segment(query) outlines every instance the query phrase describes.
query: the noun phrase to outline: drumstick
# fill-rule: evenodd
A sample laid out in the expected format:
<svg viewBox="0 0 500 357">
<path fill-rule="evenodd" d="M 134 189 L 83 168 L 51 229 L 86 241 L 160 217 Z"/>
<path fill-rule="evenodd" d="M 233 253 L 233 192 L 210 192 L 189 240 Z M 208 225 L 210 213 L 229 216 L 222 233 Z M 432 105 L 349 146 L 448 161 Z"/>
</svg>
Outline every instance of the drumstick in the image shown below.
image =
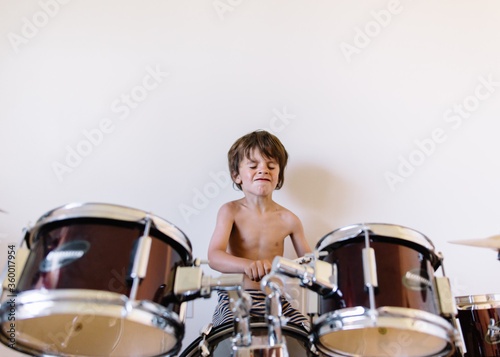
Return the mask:
<svg viewBox="0 0 500 357">
<path fill-rule="evenodd" d="M 305 254 L 307 255 L 300 257 L 299 257 L 293 260 L 295 263 L 302 264 L 307 264 L 316 259 L 322 256 L 326 256 L 327 254 L 327 252 L 319 252 L 315 251 L 317 252 Z"/>
<path fill-rule="evenodd" d="M 312 261 L 313 257 L 309 256 L 302 256 L 304 257 L 299 257 L 293 260 L 296 263 L 300 264 L 304 264 L 308 263 Z"/>
</svg>

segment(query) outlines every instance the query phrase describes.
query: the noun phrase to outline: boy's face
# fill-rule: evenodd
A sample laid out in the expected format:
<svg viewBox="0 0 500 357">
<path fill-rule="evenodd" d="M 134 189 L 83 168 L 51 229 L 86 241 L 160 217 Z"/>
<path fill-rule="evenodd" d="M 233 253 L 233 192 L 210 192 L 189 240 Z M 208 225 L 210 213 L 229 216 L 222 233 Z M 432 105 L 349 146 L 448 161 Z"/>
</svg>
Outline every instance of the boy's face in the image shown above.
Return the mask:
<svg viewBox="0 0 500 357">
<path fill-rule="evenodd" d="M 267 195 L 272 194 L 278 184 L 280 168 L 278 163 L 275 159 L 266 157 L 261 154 L 260 150 L 256 148 L 252 150 L 249 157 L 244 158 L 240 163 L 239 168 L 239 173 L 233 176 L 234 183 L 241 184 L 242 190 L 246 193 L 244 194 L 251 193 L 258 195 Z"/>
</svg>

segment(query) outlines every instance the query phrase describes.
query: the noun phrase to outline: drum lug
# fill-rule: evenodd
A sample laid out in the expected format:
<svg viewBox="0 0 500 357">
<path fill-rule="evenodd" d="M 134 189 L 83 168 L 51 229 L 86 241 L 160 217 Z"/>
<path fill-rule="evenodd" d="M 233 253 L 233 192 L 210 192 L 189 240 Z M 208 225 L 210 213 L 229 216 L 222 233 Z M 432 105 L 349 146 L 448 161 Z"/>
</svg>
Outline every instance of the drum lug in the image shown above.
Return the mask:
<svg viewBox="0 0 500 357">
<path fill-rule="evenodd" d="M 141 279 L 146 276 L 148 261 L 149 263 L 149 256 L 152 242 L 152 238 L 148 236 L 144 236 L 139 239 L 137 246 L 136 255 L 135 253 L 133 265 L 129 276 L 133 279 L 139 278 Z"/>
<path fill-rule="evenodd" d="M 146 222 L 145 229 L 142 236 L 136 241 L 134 247 L 132 265 L 129 272 L 129 276 L 132 281 L 132 286 L 131 291 L 129 297 L 130 300 L 135 300 L 140 282 L 146 276 L 152 242 L 152 239 L 149 235 L 150 230 L 152 221 L 149 215 L 146 218 Z"/>
<path fill-rule="evenodd" d="M 369 295 L 369 299 L 370 309 L 373 313 L 376 307 L 375 300 L 375 289 L 378 288 L 377 268 L 376 266 L 375 251 L 370 245 L 370 239 L 368 226 L 364 225 L 365 246 L 362 250 L 362 259 L 364 280 L 364 284 L 367 290 Z"/>
<path fill-rule="evenodd" d="M 315 339 L 313 335 L 311 335 L 313 334 L 309 335 L 309 351 L 314 355 L 319 356 L 319 352 L 315 344 Z"/>
<path fill-rule="evenodd" d="M 369 287 L 378 288 L 377 268 L 376 267 L 375 252 L 373 248 L 363 248 L 362 253 L 363 270 L 364 276 L 364 283 L 366 287 L 371 288 Z"/>
<path fill-rule="evenodd" d="M 202 357 L 206 357 L 210 356 L 210 352 L 209 345 L 207 341 L 207 337 L 210 333 L 212 331 L 213 325 L 214 324 L 210 323 L 204 327 L 201 331 L 202 339 L 198 345 L 199 351 L 200 349 L 200 354 Z"/>
<path fill-rule="evenodd" d="M 211 323 L 209 323 L 201 329 L 200 334 L 204 336 L 204 337 L 208 336 L 211 332 L 213 328 L 213 324 Z"/>
<path fill-rule="evenodd" d="M 498 327 L 496 322 L 494 318 L 491 318 L 488 327 L 488 337 L 489 337 L 491 341 L 497 341 L 497 340 L 500 335 L 500 327 Z"/>
<path fill-rule="evenodd" d="M 205 336 L 201 342 L 200 341 L 199 347 L 200 351 L 200 355 L 203 357 L 207 357 L 210 356 L 210 351 L 208 347 L 208 345 L 206 341 Z"/>
</svg>

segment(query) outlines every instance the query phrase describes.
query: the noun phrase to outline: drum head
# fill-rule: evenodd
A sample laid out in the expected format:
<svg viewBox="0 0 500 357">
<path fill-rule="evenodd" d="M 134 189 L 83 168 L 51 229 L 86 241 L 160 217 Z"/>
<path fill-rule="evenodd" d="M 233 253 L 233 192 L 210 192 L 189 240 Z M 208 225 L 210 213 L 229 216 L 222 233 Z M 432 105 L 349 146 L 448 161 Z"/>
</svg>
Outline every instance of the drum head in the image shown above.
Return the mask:
<svg viewBox="0 0 500 357">
<path fill-rule="evenodd" d="M 9 317 L 11 307 L 7 301 L 3 304 L 0 311 L 2 323 L 0 337 L 4 343 L 22 352 L 34 355 L 53 356 L 114 356 L 118 357 L 135 356 L 154 356 L 177 352 L 184 332 L 183 325 L 176 314 L 166 310 L 163 306 L 146 301 L 127 301 L 126 297 L 115 293 L 85 290 L 61 290 L 57 291 L 30 291 L 19 294 L 15 299 L 15 329 L 12 346 Z"/>
<path fill-rule="evenodd" d="M 205 344 L 210 352 L 210 356 L 217 357 L 227 357 L 232 355 L 232 344 L 231 339 L 234 332 L 234 326 L 233 321 L 225 324 L 215 327 L 206 338 Z M 287 349 L 289 357 L 318 356 L 311 351 L 311 347 L 308 340 L 307 333 L 302 327 L 292 324 L 288 324 L 282 327 L 282 331 Z M 267 324 L 260 320 L 251 322 L 252 342 L 252 346 L 262 346 L 264 353 L 268 342 L 268 329 Z M 200 342 L 202 342 L 202 337 L 200 337 L 193 342 L 181 353 L 180 357 L 197 357 L 201 356 Z"/>
<path fill-rule="evenodd" d="M 316 344 L 321 351 L 328 355 L 343 356 L 366 356 L 375 357 L 392 356 L 396 357 L 439 356 L 447 355 L 453 348 L 452 342 L 453 338 L 453 327 L 441 317 L 422 311 L 403 308 L 386 307 L 377 309 L 376 314 L 371 315 L 369 310 L 361 308 L 352 308 L 342 309 L 322 316 L 315 321 L 313 331 Z"/>
</svg>

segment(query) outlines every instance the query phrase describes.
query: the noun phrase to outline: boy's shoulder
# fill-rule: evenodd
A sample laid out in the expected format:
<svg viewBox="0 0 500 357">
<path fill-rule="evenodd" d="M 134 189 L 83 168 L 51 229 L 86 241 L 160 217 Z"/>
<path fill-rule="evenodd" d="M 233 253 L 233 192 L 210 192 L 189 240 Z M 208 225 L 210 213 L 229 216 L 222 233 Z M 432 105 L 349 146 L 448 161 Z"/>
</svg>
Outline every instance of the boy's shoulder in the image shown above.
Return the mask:
<svg viewBox="0 0 500 357">
<path fill-rule="evenodd" d="M 222 205 L 219 210 L 220 213 L 229 214 L 234 214 L 239 210 L 241 209 L 242 204 L 242 200 L 240 199 L 238 200 L 230 201 Z"/>
<path fill-rule="evenodd" d="M 292 211 L 280 205 L 278 205 L 279 207 L 279 212 L 282 218 L 287 220 L 291 223 L 299 219 Z"/>
</svg>

